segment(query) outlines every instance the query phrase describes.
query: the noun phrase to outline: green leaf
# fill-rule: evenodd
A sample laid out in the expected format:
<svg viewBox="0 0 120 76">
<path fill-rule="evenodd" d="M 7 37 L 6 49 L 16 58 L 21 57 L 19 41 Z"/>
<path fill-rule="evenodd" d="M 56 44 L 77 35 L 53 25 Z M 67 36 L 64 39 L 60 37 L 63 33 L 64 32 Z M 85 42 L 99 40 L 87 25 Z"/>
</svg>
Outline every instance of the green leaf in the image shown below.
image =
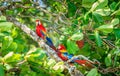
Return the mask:
<svg viewBox="0 0 120 76">
<path fill-rule="evenodd" d="M 2 50 L 4 50 L 8 48 L 11 44 L 13 41 L 12 37 L 10 36 L 5 36 L 2 43 Z"/>
<path fill-rule="evenodd" d="M 99 23 L 103 22 L 103 19 L 101 15 L 97 13 L 93 13 L 93 17 L 95 21 L 95 22 L 99 22 Z"/>
<path fill-rule="evenodd" d="M 110 33 L 113 31 L 113 27 L 118 24 L 119 24 L 119 20 L 120 19 L 116 18 L 112 20 L 110 24 L 103 25 L 98 27 L 97 29 L 105 33 L 105 34 Z"/>
<path fill-rule="evenodd" d="M 76 54 L 79 48 L 78 47 L 75 42 L 76 41 L 73 41 L 69 39 L 67 41 L 67 49 L 70 54 Z"/>
<path fill-rule="evenodd" d="M 99 9 L 93 12 L 96 13 L 102 16 L 109 16 L 111 12 L 109 8 L 102 8 L 104 9 Z"/>
<path fill-rule="evenodd" d="M 119 40 L 120 36 L 120 29 L 114 29 L 114 33 L 117 39 L 118 38 Z"/>
<path fill-rule="evenodd" d="M 110 8 L 112 12 L 113 11 L 116 9 L 116 5 L 117 3 L 116 2 L 112 2 L 112 4 L 110 4 Z"/>
<path fill-rule="evenodd" d="M 96 0 L 82 0 L 82 6 L 86 8 L 90 8 L 92 5 Z"/>
<path fill-rule="evenodd" d="M 120 15 L 120 9 L 117 10 L 110 15 Z"/>
<path fill-rule="evenodd" d="M 111 33 L 113 30 L 113 25 L 107 24 L 105 25 L 99 26 L 97 29 L 105 33 L 106 34 Z"/>
<path fill-rule="evenodd" d="M 98 72 L 96 68 L 94 68 L 89 71 L 89 73 L 85 76 L 97 76 L 98 74 Z"/>
<path fill-rule="evenodd" d="M 109 0 L 99 0 L 93 4 L 90 10 L 93 11 L 97 9 L 101 9 L 105 7 L 106 5 L 107 7 L 108 1 Z"/>
<path fill-rule="evenodd" d="M 9 45 L 8 50 L 13 51 L 15 51 L 17 48 L 17 43 L 16 42 L 12 42 L 10 46 Z"/>
<path fill-rule="evenodd" d="M 105 58 L 105 62 L 106 66 L 110 66 L 112 64 L 111 55 L 112 54 L 107 54 L 109 55 Z"/>
<path fill-rule="evenodd" d="M 111 23 L 113 26 L 119 24 L 119 19 L 118 18 L 114 18 L 111 22 Z"/>
<path fill-rule="evenodd" d="M 7 31 L 11 29 L 12 27 L 12 23 L 10 22 L 0 22 L 0 30 L 5 31 Z"/>
<path fill-rule="evenodd" d="M 30 50 L 27 54 L 26 56 L 27 60 L 32 61 L 36 61 L 34 62 L 39 61 L 41 60 L 42 61 L 45 57 L 46 56 L 44 51 L 39 48 L 36 50 Z"/>
<path fill-rule="evenodd" d="M 14 52 L 9 52 L 8 54 L 4 56 L 4 61 L 7 63 L 12 63 L 10 62 L 14 63 L 12 62 L 18 62 L 21 58 L 21 54 L 14 54 Z"/>
<path fill-rule="evenodd" d="M 5 76 L 5 73 L 2 65 L 0 65 L 0 76 Z"/>
<path fill-rule="evenodd" d="M 82 40 L 83 38 L 83 34 L 84 33 L 78 32 L 74 34 L 69 38 L 76 41 L 78 40 Z"/>
<path fill-rule="evenodd" d="M 70 2 L 68 2 L 68 13 L 69 17 L 70 17 L 74 16 L 77 9 L 74 3 Z"/>
<path fill-rule="evenodd" d="M 102 45 L 102 40 L 101 39 L 98 31 L 95 31 L 95 36 L 96 42 L 99 47 Z"/>
</svg>

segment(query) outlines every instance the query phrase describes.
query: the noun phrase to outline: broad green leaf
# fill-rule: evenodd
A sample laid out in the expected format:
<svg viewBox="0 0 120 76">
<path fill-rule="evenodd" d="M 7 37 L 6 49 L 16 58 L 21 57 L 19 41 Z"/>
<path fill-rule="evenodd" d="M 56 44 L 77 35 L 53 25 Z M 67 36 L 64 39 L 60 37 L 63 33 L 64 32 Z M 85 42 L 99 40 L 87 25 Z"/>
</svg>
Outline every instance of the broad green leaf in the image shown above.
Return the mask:
<svg viewBox="0 0 120 76">
<path fill-rule="evenodd" d="M 8 48 L 11 44 L 13 41 L 12 37 L 10 36 L 5 36 L 2 43 L 2 50 L 4 50 Z"/>
<path fill-rule="evenodd" d="M 109 55 L 105 58 L 105 62 L 106 66 L 110 66 L 112 64 L 111 55 L 112 54 L 107 54 Z"/>
<path fill-rule="evenodd" d="M 14 52 L 9 52 L 8 54 L 4 56 L 4 58 L 5 60 L 12 56 L 13 56 Z"/>
<path fill-rule="evenodd" d="M 112 20 L 111 23 L 113 26 L 119 24 L 119 20 L 120 19 L 116 18 Z"/>
<path fill-rule="evenodd" d="M 117 15 L 120 15 L 120 9 L 117 10 L 110 15 L 115 15 L 113 14 Z"/>
<path fill-rule="evenodd" d="M 3 67 L 4 66 L 0 65 L 0 76 L 5 76 L 5 72 Z"/>
<path fill-rule="evenodd" d="M 95 36 L 96 42 L 99 47 L 102 45 L 102 40 L 101 39 L 98 31 L 95 31 Z"/>
<path fill-rule="evenodd" d="M 8 48 L 8 50 L 13 51 L 15 51 L 17 48 L 17 43 L 16 42 L 12 42 Z"/>
<path fill-rule="evenodd" d="M 75 42 L 76 41 L 73 41 L 69 39 L 67 41 L 67 49 L 70 54 L 76 54 L 79 48 L 78 47 Z"/>
<path fill-rule="evenodd" d="M 105 7 L 106 5 L 107 7 L 108 1 L 109 0 L 99 0 L 93 4 L 90 10 L 93 11 L 97 9 L 101 9 Z"/>
<path fill-rule="evenodd" d="M 23 51 L 25 47 L 26 46 L 18 43 L 17 42 L 17 47 L 15 51 L 18 52 L 23 52 Z"/>
<path fill-rule="evenodd" d="M 112 4 L 110 4 L 110 8 L 112 12 L 113 11 L 116 9 L 116 5 L 117 3 L 116 2 L 112 2 Z"/>
<path fill-rule="evenodd" d="M 35 61 L 40 61 L 41 60 L 42 61 L 45 57 L 45 52 L 43 50 L 39 49 L 35 50 L 30 50 L 25 57 L 28 59 L 26 60 Z"/>
<path fill-rule="evenodd" d="M 114 33 L 117 39 L 118 38 L 119 40 L 120 36 L 120 29 L 114 29 Z"/>
<path fill-rule="evenodd" d="M 112 20 L 110 24 L 103 25 L 98 27 L 97 29 L 107 34 L 107 33 L 111 33 L 113 31 L 113 27 L 119 23 L 119 19 L 117 18 L 116 18 Z"/>
<path fill-rule="evenodd" d="M 92 5 L 96 0 L 82 0 L 82 6 L 86 8 L 90 8 Z"/>
<path fill-rule="evenodd" d="M 98 74 L 97 68 L 94 68 L 90 70 L 86 76 L 97 76 Z"/>
<path fill-rule="evenodd" d="M 12 27 L 12 23 L 10 22 L 0 22 L 0 30 L 5 31 L 9 31 Z"/>
<path fill-rule="evenodd" d="M 8 54 L 4 56 L 4 60 L 6 63 L 10 63 L 17 62 L 21 59 L 21 54 L 14 54 L 13 52 L 9 52 Z"/>
<path fill-rule="evenodd" d="M 109 16 L 111 12 L 109 8 L 105 8 L 101 9 L 97 9 L 96 11 L 93 12 L 96 13 L 102 16 Z"/>
<path fill-rule="evenodd" d="M 113 31 L 113 25 L 109 24 L 107 24 L 105 25 L 99 26 L 97 29 L 105 33 L 105 34 L 110 33 Z"/>
<path fill-rule="evenodd" d="M 95 22 L 99 22 L 99 23 L 103 22 L 103 19 L 101 15 L 97 13 L 93 13 L 93 17 L 95 21 Z"/>
<path fill-rule="evenodd" d="M 69 38 L 76 41 L 78 40 L 82 40 L 83 38 L 83 34 L 84 33 L 78 32 L 74 34 Z"/>
</svg>

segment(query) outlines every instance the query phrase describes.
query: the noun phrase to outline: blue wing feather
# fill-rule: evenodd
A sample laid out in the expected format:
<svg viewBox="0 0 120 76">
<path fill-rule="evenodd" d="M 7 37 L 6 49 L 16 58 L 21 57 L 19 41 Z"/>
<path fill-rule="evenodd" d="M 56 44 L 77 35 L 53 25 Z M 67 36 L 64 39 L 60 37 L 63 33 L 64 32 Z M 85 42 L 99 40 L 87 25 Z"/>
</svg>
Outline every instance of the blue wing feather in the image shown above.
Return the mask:
<svg viewBox="0 0 120 76">
<path fill-rule="evenodd" d="M 54 46 L 52 40 L 48 37 L 46 37 L 46 43 L 50 46 Z"/>
</svg>

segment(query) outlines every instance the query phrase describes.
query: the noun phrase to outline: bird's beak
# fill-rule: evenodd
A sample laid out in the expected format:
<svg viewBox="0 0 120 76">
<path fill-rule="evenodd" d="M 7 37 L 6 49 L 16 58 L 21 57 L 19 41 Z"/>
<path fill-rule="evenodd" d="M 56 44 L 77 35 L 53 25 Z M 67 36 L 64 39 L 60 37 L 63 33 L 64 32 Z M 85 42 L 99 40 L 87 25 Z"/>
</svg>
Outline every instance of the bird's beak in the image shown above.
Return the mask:
<svg viewBox="0 0 120 76">
<path fill-rule="evenodd" d="M 39 22 L 36 22 L 36 26 L 39 25 Z"/>
<path fill-rule="evenodd" d="M 41 24 L 42 23 L 38 20 L 36 20 L 36 26 Z"/>
</svg>

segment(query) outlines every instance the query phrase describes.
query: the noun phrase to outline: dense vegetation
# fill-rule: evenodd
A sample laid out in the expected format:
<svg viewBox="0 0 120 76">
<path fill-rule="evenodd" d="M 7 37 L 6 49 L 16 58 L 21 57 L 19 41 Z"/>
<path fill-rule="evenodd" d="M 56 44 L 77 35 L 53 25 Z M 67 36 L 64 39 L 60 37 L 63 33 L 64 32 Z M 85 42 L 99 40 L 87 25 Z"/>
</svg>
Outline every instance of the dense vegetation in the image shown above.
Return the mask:
<svg viewBox="0 0 120 76">
<path fill-rule="evenodd" d="M 25 24 L 32 30 L 35 31 L 35 21 L 36 19 L 40 19 L 46 28 L 47 28 L 48 34 L 52 39 L 56 47 L 60 44 L 64 44 L 70 54 L 78 55 L 82 55 L 89 58 L 91 60 L 96 60 L 100 62 L 100 65 L 97 65 L 96 68 L 90 69 L 89 70 L 84 67 L 77 64 L 74 64 L 78 70 L 82 72 L 84 75 L 91 76 L 120 76 L 120 21 L 120 1 L 118 0 L 42 0 L 4 0 L 0 0 L 0 76 L 44 76 L 68 76 L 70 75 L 68 71 L 64 68 L 64 62 L 57 62 L 53 59 L 49 57 L 48 56 L 45 51 L 47 49 L 40 48 L 37 42 L 36 42 L 28 35 L 21 30 L 20 27 L 16 27 L 12 22 L 9 22 L 8 17 L 13 17 L 19 21 L 20 23 Z M 75 42 L 79 40 L 83 40 L 84 42 L 84 46 L 80 49 Z"/>
</svg>

